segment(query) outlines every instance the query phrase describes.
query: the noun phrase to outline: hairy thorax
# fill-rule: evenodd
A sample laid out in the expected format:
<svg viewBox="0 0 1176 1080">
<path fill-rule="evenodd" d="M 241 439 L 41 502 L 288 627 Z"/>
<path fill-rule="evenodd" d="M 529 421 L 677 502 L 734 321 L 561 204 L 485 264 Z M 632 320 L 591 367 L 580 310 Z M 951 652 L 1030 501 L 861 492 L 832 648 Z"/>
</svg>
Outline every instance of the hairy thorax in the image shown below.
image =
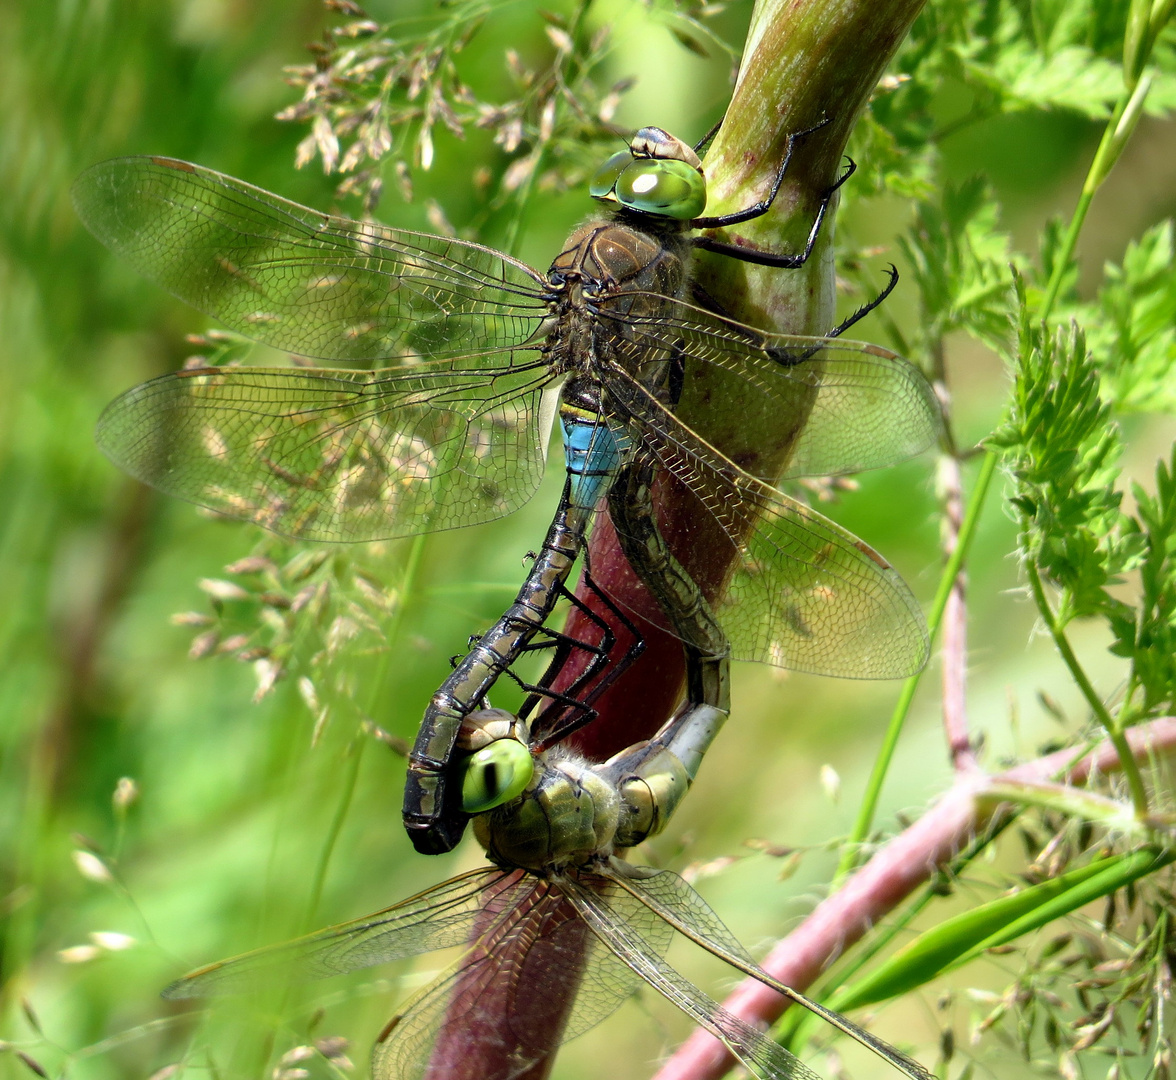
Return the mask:
<svg viewBox="0 0 1176 1080">
<path fill-rule="evenodd" d="M 616 363 L 649 386 L 651 366 L 669 359 L 665 348 L 652 348 L 641 327 L 654 324 L 665 312 L 667 298 L 682 299 L 688 287 L 688 244 L 680 231 L 651 232 L 618 220 L 590 222 L 578 228 L 552 263 L 547 276 L 553 292 L 552 312 L 554 319 L 544 350 L 557 370 L 570 375 L 584 373 L 599 365 Z"/>
</svg>

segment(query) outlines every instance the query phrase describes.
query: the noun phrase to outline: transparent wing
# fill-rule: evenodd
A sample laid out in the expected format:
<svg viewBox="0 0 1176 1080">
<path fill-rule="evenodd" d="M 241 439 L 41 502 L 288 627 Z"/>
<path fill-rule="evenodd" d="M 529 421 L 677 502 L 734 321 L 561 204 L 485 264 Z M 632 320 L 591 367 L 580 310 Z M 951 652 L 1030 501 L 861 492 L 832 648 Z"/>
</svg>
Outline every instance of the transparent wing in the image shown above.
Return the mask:
<svg viewBox="0 0 1176 1080">
<path fill-rule="evenodd" d="M 773 431 L 782 443 L 793 443 L 783 471 L 765 479 L 851 473 L 889 465 L 921 452 L 933 442 L 941 429 L 941 413 L 933 390 L 917 368 L 890 350 L 858 342 L 775 334 L 730 321 L 705 310 L 668 298 L 661 298 L 657 317 L 639 318 L 629 313 L 611 315 L 607 301 L 597 305 L 603 315 L 617 326 L 617 350 L 632 362 L 654 350 L 672 350 L 685 358 L 692 377 L 686 380 L 680 410 L 701 419 L 696 433 L 713 444 L 727 445 L 740 431 L 721 433 L 701 425 L 714 410 L 691 407 L 691 394 L 705 394 L 705 400 L 740 400 L 739 414 L 732 422 L 744 431 Z M 651 308 L 659 298 L 649 296 Z"/>
<path fill-rule="evenodd" d="M 908 677 L 923 669 L 930 651 L 926 622 L 917 601 L 899 574 L 873 548 L 822 515 L 761 482 L 744 475 L 738 484 L 740 503 L 724 510 L 722 519 L 736 528 L 747 526 L 743 557 L 730 581 L 720 619 L 731 639 L 735 656 L 766 661 L 782 668 L 848 678 L 895 679 Z M 728 494 L 711 473 L 710 491 Z"/>
<path fill-rule="evenodd" d="M 568 896 L 592 931 L 626 964 L 651 986 L 698 1024 L 720 1040 L 736 1058 L 760 1080 L 817 1080 L 816 1074 L 785 1049 L 748 1024 L 724 1009 L 662 960 L 645 939 L 647 934 L 661 918 L 613 882 L 601 889 L 587 888 L 575 881 L 569 881 L 565 887 Z"/>
<path fill-rule="evenodd" d="M 349 972 L 395 959 L 462 944 L 468 940 L 486 893 L 509 882 L 510 874 L 494 867 L 486 867 L 454 878 L 391 907 L 356 920 L 331 927 L 299 939 L 260 949 L 203 967 L 170 984 L 162 993 L 166 998 L 188 998 L 245 992 L 286 979 L 311 980 Z"/>
<path fill-rule="evenodd" d="M 635 868 L 614 859 L 615 880 L 620 887 L 701 947 L 769 986 L 816 1014 L 875 1053 L 914 1080 L 933 1080 L 932 1074 L 884 1040 L 855 1024 L 846 1017 L 827 1008 L 784 985 L 761 970 L 751 956 L 702 897 L 686 881 L 669 871 L 652 871 L 643 867 Z"/>
<path fill-rule="evenodd" d="M 544 369 L 506 367 L 473 371 L 445 361 L 403 370 L 341 371 L 231 367 L 177 371 L 135 387 L 112 402 L 99 419 L 96 435 L 100 447 L 121 469 L 162 491 L 231 516 L 247 519 L 281 534 L 325 541 L 365 541 L 457 527 L 489 520 L 515 510 L 533 494 L 542 477 L 551 411 L 543 408 Z"/>
<path fill-rule="evenodd" d="M 709 512 L 737 551 L 732 555 L 737 567 L 718 612 L 734 658 L 767 662 L 784 668 L 847 678 L 902 678 L 921 670 L 929 651 L 926 625 L 917 603 L 900 576 L 869 546 L 828 519 L 749 474 L 690 431 L 634 380 L 619 370 L 609 370 L 609 392 L 632 418 L 629 430 L 700 502 L 695 520 Z"/>
<path fill-rule="evenodd" d="M 79 216 L 97 238 L 158 285 L 233 329 L 280 349 L 322 359 L 360 361 L 408 356 L 449 357 L 497 353 L 528 342 L 547 315 L 543 278 L 524 264 L 480 245 L 326 215 L 201 166 L 166 158 L 136 156 L 99 163 L 80 175 L 71 192 Z"/>
<path fill-rule="evenodd" d="M 641 980 L 595 938 L 559 886 L 527 875 L 502 893 L 494 904 L 500 915 L 489 924 L 476 943 L 444 974 L 409 1000 L 382 1032 L 373 1051 L 372 1073 L 375 1080 L 417 1080 L 425 1075 L 496 1080 L 510 1080 L 553 1053 L 560 1043 L 585 1031 L 612 1013 Z M 673 931 L 663 923 L 650 948 L 666 949 Z"/>
<path fill-rule="evenodd" d="M 674 872 L 656 870 L 643 866 L 633 866 L 615 858 L 612 862 L 613 878 L 622 889 L 637 898 L 661 918 L 670 922 L 676 930 L 730 962 L 733 958 L 745 964 L 755 965 L 752 956 L 700 894 L 688 883 Z"/>
</svg>

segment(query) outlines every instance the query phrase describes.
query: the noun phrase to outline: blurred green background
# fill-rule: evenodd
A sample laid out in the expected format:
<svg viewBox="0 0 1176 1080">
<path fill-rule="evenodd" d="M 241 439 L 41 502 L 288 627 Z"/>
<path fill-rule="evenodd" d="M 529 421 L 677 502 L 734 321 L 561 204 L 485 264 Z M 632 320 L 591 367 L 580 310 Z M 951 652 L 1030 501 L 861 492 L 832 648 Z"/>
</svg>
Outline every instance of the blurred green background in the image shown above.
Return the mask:
<svg viewBox="0 0 1176 1080">
<path fill-rule="evenodd" d="M 189 967 L 387 905 L 480 860 L 473 843 L 441 860 L 414 856 L 398 822 L 404 762 L 379 741 L 355 733 L 364 715 L 395 736 L 410 740 L 425 703 L 469 635 L 493 621 L 514 592 L 555 500 L 551 484 L 524 511 L 494 525 L 346 554 L 340 566 L 339 613 L 354 597 L 356 567 L 381 598 L 383 616 L 340 651 L 336 684 L 318 689 L 325 722 L 291 676 L 255 705 L 258 671 L 228 658 L 188 659 L 193 629 L 171 623 L 173 613 L 213 611 L 200 579 L 226 580 L 225 566 L 257 552 L 284 564 L 295 550 L 245 525 L 214 521 L 123 478 L 94 448 L 91 431 L 103 405 L 128 386 L 181 365 L 205 320 L 122 266 L 79 225 L 67 196 L 71 180 L 91 162 L 128 153 L 161 153 L 200 162 L 321 209 L 336 206 L 331 178 L 292 166 L 303 128 L 273 120 L 298 95 L 283 82 L 283 66 L 306 63 L 305 43 L 336 22 L 317 2 L 212 0 L 62 2 L 0 10 L 0 656 L 0 912 L 3 952 L 0 1036 L 58 1077 L 144 1077 L 180 1061 L 195 1075 L 260 1076 L 267 1048 L 279 1055 L 308 1037 L 347 1036 L 359 1071 L 396 998 L 439 967 L 436 958 L 305 992 L 306 1007 L 283 1014 L 223 1007 L 206 1016 L 157 998 L 159 988 Z M 701 890 L 749 946 L 785 932 L 819 895 L 836 857 L 818 849 L 847 828 L 897 687 L 827 681 L 741 665 L 735 675 L 733 719 L 671 831 L 645 857 L 676 868 L 699 868 Z M 986 731 L 988 760 L 1031 751 L 1054 733 L 1037 690 L 1075 700 L 1045 641 L 1029 641 L 1034 614 L 1017 593 L 1011 522 L 996 506 L 986 516 L 972 567 L 973 720 Z M 943 144 L 948 177 L 987 173 L 1003 198 L 1013 235 L 1028 242 L 1048 214 L 1070 209 L 1098 133 L 1096 126 L 1063 114 L 1028 114 L 971 127 Z M 594 9 L 592 20 L 615 24 L 609 78 L 637 78 L 615 117 L 622 126 L 654 123 L 696 139 L 723 111 L 732 61 L 717 48 L 705 59 L 681 46 L 664 9 L 613 0 Z M 862 480 L 831 514 L 884 552 L 927 602 L 938 572 L 933 466 L 930 457 Z M 1081 251 L 1086 281 L 1144 227 L 1174 210 L 1176 139 L 1172 126 L 1146 120 L 1091 217 Z M 377 213 L 386 221 L 428 228 L 427 197 L 462 231 L 476 217 L 484 241 L 501 244 L 508 222 L 484 212 L 470 162 L 501 171 L 508 159 L 482 131 L 462 142 L 440 131 L 432 169 L 413 173 L 417 200 L 404 204 L 392 183 Z M 648 994 L 563 1052 L 556 1074 L 637 1076 L 686 1031 L 683 1019 Z M 920 809 L 950 777 L 937 722 L 936 680 L 929 677 L 886 795 L 885 815 Z M 962 438 L 980 439 L 997 419 L 1005 383 L 996 359 L 963 339 L 948 357 Z M 537 4 L 501 4 L 470 47 L 469 67 L 492 87 L 508 44 L 525 57 L 551 50 Z M 588 208 L 583 190 L 532 194 L 517 253 L 539 267 Z M 846 220 L 859 244 L 879 246 L 877 265 L 897 259 L 893 239 L 908 223 L 907 206 L 892 197 L 854 205 Z M 887 1010 L 877 1030 L 912 1046 L 933 1046 L 937 1031 L 929 996 Z M 679 943 L 671 958 L 717 995 L 730 977 Z M 743 843 L 753 838 L 810 850 L 792 877 L 781 881 L 782 862 Z M 1173 435 L 1155 426 L 1134 433 L 1140 474 Z M 377 20 L 433 13 L 431 4 L 393 0 L 369 6 Z M 737 44 L 750 7 L 736 3 L 714 25 Z M 29 1066 L 12 1052 L 0 1054 L 0 1076 L 29 1077 Z M 888 308 L 899 324 L 913 317 L 901 283 Z M 841 776 L 841 801 L 821 779 L 825 765 Z M 861 1076 L 883 1069 L 842 1048 Z M 138 797 L 116 800 L 121 778 L 132 780 Z M 97 939 L 94 932 L 128 934 L 134 944 Z M 949 119 L 958 107 L 947 92 L 938 106 Z M 855 334 L 883 340 L 870 319 Z M 295 642 L 295 656 L 322 645 Z"/>
</svg>

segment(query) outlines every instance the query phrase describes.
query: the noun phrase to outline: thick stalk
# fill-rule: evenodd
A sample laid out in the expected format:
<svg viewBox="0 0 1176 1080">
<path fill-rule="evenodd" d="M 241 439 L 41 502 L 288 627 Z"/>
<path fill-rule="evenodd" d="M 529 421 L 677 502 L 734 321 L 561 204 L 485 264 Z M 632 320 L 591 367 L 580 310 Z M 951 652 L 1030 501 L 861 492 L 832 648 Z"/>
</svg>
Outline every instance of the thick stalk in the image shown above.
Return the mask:
<svg viewBox="0 0 1176 1080">
<path fill-rule="evenodd" d="M 800 251 L 822 197 L 837 177 L 848 135 L 887 63 L 921 8 L 923 0 L 761 0 L 754 13 L 737 87 L 722 127 L 704 161 L 711 195 L 706 212 L 711 215 L 741 209 L 763 195 L 779 163 L 788 135 L 830 121 L 800 144 L 770 214 L 725 231 L 728 243 L 736 237 L 768 251 Z M 632 574 L 609 521 L 601 520 L 592 538 L 589 555 L 595 581 L 634 612 L 646 644 L 646 652 L 598 702 L 599 717 L 576 735 L 577 746 L 592 759 L 603 760 L 638 739 L 650 737 L 669 718 L 681 695 L 685 668 L 681 643 L 660 627 L 656 604 Z M 834 325 L 833 217 L 831 213 L 812 256 L 800 270 L 765 269 L 719 256 L 700 256 L 696 284 L 721 309 L 739 320 L 787 333 L 821 335 Z M 766 416 L 754 398 L 754 389 L 734 378 L 696 367 L 689 369 L 678 413 L 683 421 L 749 471 L 766 477 L 783 471 L 803 417 Z M 660 493 L 660 527 L 674 553 L 711 602 L 718 602 L 733 567 L 734 549 L 699 503 L 677 485 L 667 482 Z M 572 636 L 592 638 L 587 619 L 574 612 L 567 629 Z M 527 1080 L 543 1080 L 552 1060 L 527 1072 Z M 570 665 L 555 688 L 569 685 L 578 672 Z"/>
<path fill-rule="evenodd" d="M 1048 600 L 1036 564 L 1030 560 L 1027 564 L 1027 574 L 1037 607 L 1063 660 L 1099 723 L 1106 732 L 1111 742 L 1120 752 L 1124 774 L 1128 782 L 1137 817 L 1143 819 L 1148 815 L 1148 801 L 1141 773 L 1130 755 L 1127 739 L 1121 727 L 1109 713 L 1070 646 L 1063 627 Z"/>
<path fill-rule="evenodd" d="M 830 121 L 800 144 L 771 213 L 725 232 L 728 243 L 737 238 L 768 251 L 801 251 L 822 197 L 837 177 L 847 137 L 884 68 L 923 3 L 918 0 L 761 0 L 754 14 L 739 81 L 724 124 L 704 162 L 710 186 L 709 215 L 741 209 L 763 196 L 780 161 L 788 135 Z M 638 583 L 620 549 L 608 520 L 600 520 L 589 547 L 594 580 L 633 611 L 647 644 L 645 653 L 597 702 L 599 717 L 576 735 L 575 743 L 592 759 L 603 760 L 637 740 L 652 736 L 672 713 L 683 691 L 684 659 L 681 642 L 661 629 L 655 602 Z M 788 333 L 821 335 L 835 324 L 832 214 L 811 257 L 801 270 L 770 270 L 716 256 L 700 257 L 695 280 L 712 302 L 737 319 Z M 690 368 L 679 410 L 681 419 L 751 472 L 771 477 L 783 470 L 803 417 L 765 416 L 753 389 L 736 378 Z M 717 524 L 688 493 L 669 483 L 660 494 L 661 529 L 676 556 L 710 600 L 718 600 L 731 570 L 735 551 Z M 446 1027 L 432 1062 L 442 1075 L 447 1063 L 460 1058 L 465 1068 L 473 1067 L 457 1024 Z M 598 636 L 586 618 L 574 612 L 566 631 L 572 636 L 593 641 Z M 554 1052 L 564 1024 L 564 1009 L 550 1009 L 547 1037 Z M 523 1072 L 524 1080 L 543 1080 L 555 1059 L 553 1052 Z M 565 689 L 580 672 L 569 663 L 554 688 Z M 470 1075 L 490 1073 L 495 1063 L 483 1060 Z M 570 1007 L 575 989 L 570 981 L 563 1006 Z M 580 598 L 604 615 L 592 594 Z M 538 1046 L 542 1034 L 532 1030 L 528 1042 Z M 565 968 L 575 969 L 570 957 L 564 956 Z"/>
</svg>

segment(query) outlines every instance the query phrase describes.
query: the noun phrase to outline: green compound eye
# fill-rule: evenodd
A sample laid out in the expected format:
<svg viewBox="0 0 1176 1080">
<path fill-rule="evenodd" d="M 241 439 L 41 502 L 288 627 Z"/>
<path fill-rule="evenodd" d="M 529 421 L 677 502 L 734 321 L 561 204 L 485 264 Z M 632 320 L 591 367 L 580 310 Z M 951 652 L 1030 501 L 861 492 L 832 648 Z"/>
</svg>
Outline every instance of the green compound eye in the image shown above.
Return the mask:
<svg viewBox="0 0 1176 1080">
<path fill-rule="evenodd" d="M 462 808 L 466 813 L 477 814 L 512 801 L 525 789 L 534 772 L 534 762 L 528 749 L 520 742 L 508 738 L 498 740 L 473 753 L 462 765 Z"/>
<path fill-rule="evenodd" d="M 698 216 L 706 206 L 706 186 L 702 174 L 686 162 L 669 159 L 633 160 L 616 182 L 616 196 L 623 206 L 646 213 L 683 220 L 688 220 Z"/>
<path fill-rule="evenodd" d="M 590 184 L 590 194 L 593 198 L 602 199 L 610 199 L 614 198 L 613 190 L 619 177 L 626 167 L 634 161 L 630 150 L 624 150 L 609 157 L 596 173 Z"/>
</svg>

